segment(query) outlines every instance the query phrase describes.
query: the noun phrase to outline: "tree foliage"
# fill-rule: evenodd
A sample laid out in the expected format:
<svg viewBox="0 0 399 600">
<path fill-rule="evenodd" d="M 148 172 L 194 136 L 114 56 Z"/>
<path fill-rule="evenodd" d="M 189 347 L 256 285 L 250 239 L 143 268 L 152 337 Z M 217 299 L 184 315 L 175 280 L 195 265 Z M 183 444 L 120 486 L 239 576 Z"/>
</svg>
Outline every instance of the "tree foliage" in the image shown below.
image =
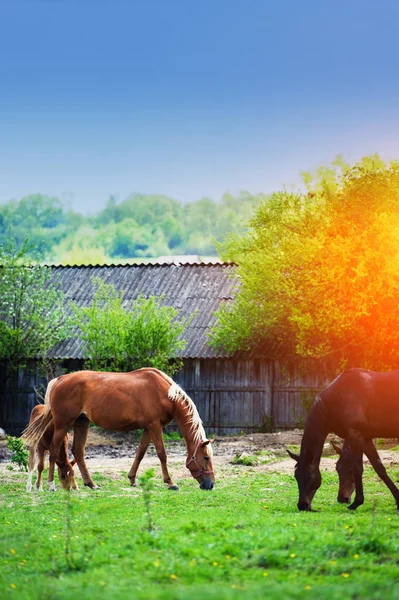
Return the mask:
<svg viewBox="0 0 399 600">
<path fill-rule="evenodd" d="M 190 319 L 178 319 L 178 311 L 172 307 L 162 305 L 162 299 L 152 296 L 147 299 L 141 296 L 128 307 L 124 307 L 123 296 L 111 285 L 105 284 L 99 279 L 93 278 L 95 289 L 93 301 L 89 307 L 73 307 L 76 318 L 76 325 L 80 328 L 85 347 L 84 352 L 86 365 L 94 370 L 113 371 L 128 371 L 143 367 L 155 367 L 172 375 L 181 367 L 181 361 L 178 357 L 178 352 L 185 347 L 186 342 L 180 337 Z"/>
<path fill-rule="evenodd" d="M 31 258 L 35 248 L 26 241 L 19 245 L 12 237 L 7 237 L 3 244 L 0 244 L 0 359 L 9 361 L 10 366 L 15 369 L 24 365 L 28 359 L 41 357 L 45 359 L 50 349 L 69 335 L 69 327 L 65 315 L 63 304 L 63 296 L 56 283 L 51 278 L 51 272 L 50 268 L 42 266 Z"/>
<path fill-rule="evenodd" d="M 306 192 L 279 192 L 261 204 L 250 221 L 251 230 L 243 236 L 230 236 L 221 247 L 223 258 L 237 261 L 240 290 L 232 306 L 219 309 L 218 322 L 212 333 L 212 345 L 224 347 L 229 352 L 244 348 L 269 353 L 278 346 L 280 352 L 288 356 L 313 357 L 331 356 L 341 363 L 377 369 L 399 368 L 399 165 L 395 162 L 386 164 L 374 155 L 350 167 L 338 159 L 331 168 L 319 170 L 315 177 L 305 174 Z"/>
<path fill-rule="evenodd" d="M 105 208 L 94 215 L 83 215 L 67 209 L 58 198 L 37 194 L 27 196 L 19 200 L 11 200 L 0 207 L 0 240 L 4 238 L 8 230 L 12 230 L 14 236 L 20 244 L 27 236 L 34 245 L 43 247 L 43 259 L 61 264 L 70 264 L 76 259 L 81 264 L 89 264 L 94 260 L 103 264 L 138 258 L 148 258 L 174 254 L 201 254 L 207 256 L 216 255 L 215 241 L 221 241 L 226 232 L 244 232 L 251 210 L 261 201 L 262 195 L 255 196 L 244 192 L 235 197 L 226 193 L 218 203 L 206 197 L 188 204 L 160 194 L 132 194 L 119 203 L 112 195 Z"/>
</svg>

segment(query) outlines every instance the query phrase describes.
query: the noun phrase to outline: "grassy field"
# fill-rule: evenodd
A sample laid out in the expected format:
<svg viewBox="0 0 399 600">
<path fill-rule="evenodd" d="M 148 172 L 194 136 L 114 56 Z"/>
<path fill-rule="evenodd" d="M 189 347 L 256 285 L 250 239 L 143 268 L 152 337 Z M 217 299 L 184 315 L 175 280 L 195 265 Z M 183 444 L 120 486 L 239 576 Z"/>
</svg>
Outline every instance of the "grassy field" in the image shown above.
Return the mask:
<svg viewBox="0 0 399 600">
<path fill-rule="evenodd" d="M 354 599 L 397 599 L 399 595 L 399 520 L 391 495 L 370 469 L 366 469 L 365 485 L 366 503 L 354 514 L 336 503 L 337 479 L 335 474 L 324 472 L 322 485 L 313 504 L 320 512 L 300 513 L 296 510 L 297 486 L 293 476 L 274 473 L 260 474 L 253 467 L 234 466 L 229 475 L 217 481 L 217 487 L 211 492 L 200 491 L 193 479 L 180 480 L 181 490 L 173 493 L 163 487 L 158 476 L 152 480 L 153 490 L 149 492 L 151 504 L 147 511 L 143 489 L 127 487 L 125 472 L 115 480 L 95 475 L 102 488 L 92 491 L 84 488 L 75 493 L 55 492 L 25 494 L 26 473 L 3 472 L 0 483 L 0 598 L 37 599 L 166 599 L 206 598 L 210 600 L 239 599 L 327 598 L 331 600 Z M 149 530 L 149 515 L 153 522 L 153 531 Z"/>
</svg>

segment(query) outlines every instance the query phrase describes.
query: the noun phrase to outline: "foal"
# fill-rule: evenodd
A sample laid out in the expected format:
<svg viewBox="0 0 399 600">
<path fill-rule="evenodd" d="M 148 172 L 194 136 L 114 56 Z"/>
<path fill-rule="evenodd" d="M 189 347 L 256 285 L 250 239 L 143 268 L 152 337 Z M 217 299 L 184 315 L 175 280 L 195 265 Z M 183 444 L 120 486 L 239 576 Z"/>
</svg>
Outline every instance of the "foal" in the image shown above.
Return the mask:
<svg viewBox="0 0 399 600">
<path fill-rule="evenodd" d="M 51 422 L 36 445 L 31 443 L 29 455 L 28 470 L 28 479 L 26 487 L 26 492 L 31 492 L 32 488 L 32 480 L 36 459 L 36 449 L 38 457 L 38 466 L 37 464 L 38 475 L 36 483 L 36 490 L 42 491 L 42 474 L 44 467 L 44 461 L 46 452 L 48 452 L 52 441 L 54 428 Z M 74 458 L 70 463 L 68 456 L 68 433 L 64 438 L 60 448 L 58 457 L 56 461 L 60 481 L 64 489 L 68 490 L 73 489 L 77 490 L 78 486 L 74 476 L 73 466 L 76 462 Z M 38 404 L 32 410 L 29 423 L 31 423 L 43 415 L 47 407 L 42 404 Z"/>
</svg>

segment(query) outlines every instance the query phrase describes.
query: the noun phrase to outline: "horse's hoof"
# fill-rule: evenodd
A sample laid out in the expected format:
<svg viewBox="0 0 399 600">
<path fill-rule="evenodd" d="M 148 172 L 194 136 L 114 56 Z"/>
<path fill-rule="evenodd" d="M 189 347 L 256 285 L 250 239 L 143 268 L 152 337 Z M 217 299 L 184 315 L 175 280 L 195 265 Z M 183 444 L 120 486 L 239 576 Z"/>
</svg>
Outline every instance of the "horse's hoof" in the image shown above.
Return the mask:
<svg viewBox="0 0 399 600">
<path fill-rule="evenodd" d="M 347 507 L 348 510 L 352 510 L 355 511 L 358 507 L 358 505 L 356 505 L 352 504 Z"/>
<path fill-rule="evenodd" d="M 84 483 L 85 488 L 86 487 L 89 487 L 91 489 L 98 489 L 100 486 L 96 484 L 92 483 Z"/>
<path fill-rule="evenodd" d="M 168 484 L 168 489 L 171 490 L 179 490 L 179 486 L 175 484 L 170 484 L 169 486 Z"/>
</svg>

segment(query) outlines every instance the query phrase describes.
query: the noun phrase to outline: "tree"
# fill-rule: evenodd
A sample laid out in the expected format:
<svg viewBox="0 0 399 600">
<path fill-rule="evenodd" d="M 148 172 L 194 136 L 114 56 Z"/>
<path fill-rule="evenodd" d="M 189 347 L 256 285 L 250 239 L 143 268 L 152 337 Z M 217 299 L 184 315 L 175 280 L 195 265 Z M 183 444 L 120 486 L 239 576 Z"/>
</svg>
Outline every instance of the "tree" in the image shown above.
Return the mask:
<svg viewBox="0 0 399 600">
<path fill-rule="evenodd" d="M 73 306 L 77 325 L 80 329 L 85 346 L 86 365 L 94 370 L 117 371 L 128 371 L 143 367 L 155 367 L 164 371 L 171 375 L 181 367 L 181 361 L 178 357 L 178 352 L 184 348 L 186 343 L 180 336 L 191 319 L 177 319 L 178 311 L 171 307 L 161 305 L 162 298 L 151 297 L 147 299 L 141 296 L 125 309 L 123 305 L 123 294 L 116 291 L 112 285 L 105 284 L 99 279 L 93 278 L 95 291 L 92 306 L 80 308 Z"/>
<path fill-rule="evenodd" d="M 0 359 L 7 361 L 12 370 L 25 366 L 28 360 L 40 357 L 45 360 L 52 346 L 69 336 L 69 325 L 65 316 L 62 293 L 52 278 L 51 269 L 34 261 L 35 248 L 26 240 L 19 246 L 13 238 L 7 237 L 4 243 L 0 244 Z"/>
<path fill-rule="evenodd" d="M 378 369 L 399 368 L 399 165 L 395 162 L 384 164 L 378 156 L 372 156 L 351 167 L 338 160 L 329 169 L 321 169 L 313 178 L 305 174 L 306 191 L 302 193 L 279 192 L 261 204 L 250 221 L 251 229 L 246 235 L 229 237 L 221 247 L 223 258 L 237 261 L 240 289 L 231 307 L 223 306 L 218 313 L 218 323 L 212 333 L 212 345 L 223 347 L 230 352 L 243 348 L 269 353 L 273 343 L 287 356 L 313 357 L 334 356 L 338 363 Z"/>
</svg>

